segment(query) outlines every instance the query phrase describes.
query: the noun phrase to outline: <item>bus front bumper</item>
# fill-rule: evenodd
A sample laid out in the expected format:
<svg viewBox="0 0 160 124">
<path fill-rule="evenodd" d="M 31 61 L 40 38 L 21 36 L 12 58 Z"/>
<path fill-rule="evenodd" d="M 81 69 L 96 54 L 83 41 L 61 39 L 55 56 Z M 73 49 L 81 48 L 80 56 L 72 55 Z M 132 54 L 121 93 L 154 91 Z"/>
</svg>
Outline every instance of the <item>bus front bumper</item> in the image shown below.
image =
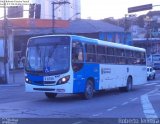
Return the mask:
<svg viewBox="0 0 160 124">
<path fill-rule="evenodd" d="M 39 86 L 31 84 L 25 83 L 25 91 L 28 92 L 44 92 L 59 93 L 73 93 L 73 91 L 71 89 L 67 88 L 66 84 L 62 85 L 48 86 Z"/>
</svg>

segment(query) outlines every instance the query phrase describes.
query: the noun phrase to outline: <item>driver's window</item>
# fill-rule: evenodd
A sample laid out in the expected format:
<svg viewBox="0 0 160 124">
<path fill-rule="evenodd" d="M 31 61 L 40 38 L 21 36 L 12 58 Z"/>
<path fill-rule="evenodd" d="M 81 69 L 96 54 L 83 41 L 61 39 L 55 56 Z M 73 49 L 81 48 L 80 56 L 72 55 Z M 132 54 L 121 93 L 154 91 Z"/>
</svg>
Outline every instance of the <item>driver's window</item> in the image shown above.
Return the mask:
<svg viewBox="0 0 160 124">
<path fill-rule="evenodd" d="M 72 62 L 83 62 L 84 59 L 83 50 L 82 44 L 79 42 L 73 42 L 72 45 Z"/>
<path fill-rule="evenodd" d="M 75 42 L 75 40 L 72 44 L 72 67 L 74 72 L 78 72 L 79 71 L 83 68 L 84 56 L 82 43 L 78 42 Z"/>
</svg>

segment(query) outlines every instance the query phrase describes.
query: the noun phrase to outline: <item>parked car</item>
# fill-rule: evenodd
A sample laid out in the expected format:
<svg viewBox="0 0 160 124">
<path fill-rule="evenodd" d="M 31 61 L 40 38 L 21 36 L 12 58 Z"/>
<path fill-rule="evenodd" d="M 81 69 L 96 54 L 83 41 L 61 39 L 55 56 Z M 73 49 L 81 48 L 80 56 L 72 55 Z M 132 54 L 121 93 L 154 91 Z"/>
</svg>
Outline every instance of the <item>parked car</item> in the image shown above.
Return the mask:
<svg viewBox="0 0 160 124">
<path fill-rule="evenodd" d="M 156 71 L 151 67 L 147 67 L 147 80 L 151 80 L 155 79 L 156 73 Z"/>
</svg>

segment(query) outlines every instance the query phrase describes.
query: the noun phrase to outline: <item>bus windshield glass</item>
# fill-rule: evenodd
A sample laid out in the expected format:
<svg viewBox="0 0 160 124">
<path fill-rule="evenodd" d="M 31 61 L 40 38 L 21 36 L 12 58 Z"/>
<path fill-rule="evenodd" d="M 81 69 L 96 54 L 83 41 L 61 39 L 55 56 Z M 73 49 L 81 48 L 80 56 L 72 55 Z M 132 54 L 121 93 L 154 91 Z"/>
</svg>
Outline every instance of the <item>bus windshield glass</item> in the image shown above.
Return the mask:
<svg viewBox="0 0 160 124">
<path fill-rule="evenodd" d="M 30 39 L 28 43 L 27 56 L 26 65 L 25 70 L 31 72 L 46 74 L 58 74 L 67 72 L 69 70 L 69 66 L 70 50 L 70 38 L 68 37 L 57 37 L 59 36 L 54 37 L 49 36 L 47 37 L 41 37 Z"/>
</svg>

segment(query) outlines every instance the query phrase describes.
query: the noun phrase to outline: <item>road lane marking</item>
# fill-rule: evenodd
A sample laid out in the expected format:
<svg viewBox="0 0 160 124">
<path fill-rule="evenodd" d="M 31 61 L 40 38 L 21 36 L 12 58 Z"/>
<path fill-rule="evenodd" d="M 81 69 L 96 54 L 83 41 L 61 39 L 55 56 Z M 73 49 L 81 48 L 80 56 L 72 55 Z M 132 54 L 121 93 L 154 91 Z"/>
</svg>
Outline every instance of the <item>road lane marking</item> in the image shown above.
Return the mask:
<svg viewBox="0 0 160 124">
<path fill-rule="evenodd" d="M 144 85 L 146 86 L 155 85 L 159 83 L 148 83 L 146 84 Z"/>
<path fill-rule="evenodd" d="M 155 93 L 159 90 L 157 89 L 155 89 L 145 94 L 149 95 L 153 93 Z"/>
<path fill-rule="evenodd" d="M 126 105 L 130 102 L 125 102 L 121 104 L 123 105 L 122 106 Z"/>
<path fill-rule="evenodd" d="M 96 117 L 102 115 L 104 113 L 99 113 L 92 115 L 92 116 Z"/>
<path fill-rule="evenodd" d="M 160 90 L 158 89 L 153 90 L 152 92 L 148 93 L 148 96 L 155 96 L 160 95 Z"/>
<path fill-rule="evenodd" d="M 79 121 L 77 122 L 71 123 L 74 124 L 79 124 L 83 122 Z"/>
<path fill-rule="evenodd" d="M 158 116 L 156 114 L 154 109 L 153 108 L 153 107 L 148 98 L 148 96 L 149 95 L 145 94 L 141 96 L 141 102 L 143 110 L 143 112 L 146 118 L 158 118 Z"/>
<path fill-rule="evenodd" d="M 137 100 L 138 98 L 137 97 L 130 100 L 132 102 Z"/>
<path fill-rule="evenodd" d="M 0 85 L 0 87 L 18 87 L 22 85 L 20 84 L 5 84 L 3 85 L 4 84 Z"/>
<path fill-rule="evenodd" d="M 107 109 L 107 111 L 111 111 L 117 108 L 115 105 L 114 107 L 113 107 L 109 109 Z"/>
</svg>

